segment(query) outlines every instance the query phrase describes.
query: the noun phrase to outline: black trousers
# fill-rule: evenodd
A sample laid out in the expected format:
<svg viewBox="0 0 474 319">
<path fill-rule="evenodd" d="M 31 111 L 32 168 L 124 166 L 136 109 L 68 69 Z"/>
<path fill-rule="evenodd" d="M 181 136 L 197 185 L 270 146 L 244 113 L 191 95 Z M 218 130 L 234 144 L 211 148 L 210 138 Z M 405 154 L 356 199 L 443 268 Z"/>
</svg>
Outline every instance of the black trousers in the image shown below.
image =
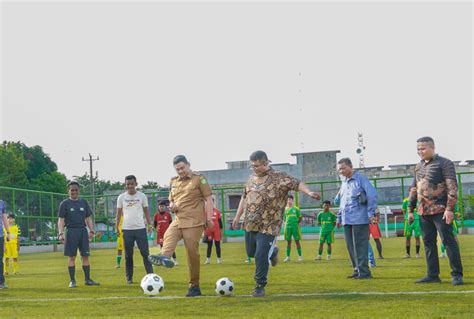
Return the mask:
<svg viewBox="0 0 474 319">
<path fill-rule="evenodd" d="M 361 225 L 344 225 L 344 235 L 346 243 L 347 249 L 349 253 L 354 270 L 354 274 L 358 272 L 359 277 L 367 277 L 371 275 L 368 264 L 368 244 L 369 224 L 363 224 Z"/>
<path fill-rule="evenodd" d="M 0 237 L 0 284 L 4 284 L 5 283 L 5 279 L 3 271 L 4 269 L 3 257 L 4 257 L 4 236 Z"/>
<path fill-rule="evenodd" d="M 255 280 L 257 285 L 262 286 L 266 286 L 270 263 L 270 259 L 275 250 L 276 244 L 276 236 L 261 233 L 253 231 L 245 233 L 245 240 L 247 256 L 250 257 L 254 257 L 256 266 L 255 275 Z"/>
<path fill-rule="evenodd" d="M 147 235 L 145 227 L 144 229 L 130 230 L 123 230 L 123 235 L 125 255 L 126 272 L 126 276 L 127 280 L 132 280 L 133 276 L 133 256 L 134 248 L 135 242 L 139 250 L 143 259 L 143 263 L 147 274 L 154 272 L 152 265 L 148 259 L 149 253 L 149 247 Z"/>
<path fill-rule="evenodd" d="M 443 214 L 441 214 L 420 216 L 420 221 L 425 251 L 427 266 L 427 275 L 433 277 L 438 277 L 440 272 L 439 268 L 439 264 L 437 240 L 437 232 L 439 234 L 444 245 L 445 245 L 451 268 L 451 276 L 463 276 L 463 271 L 458 243 L 455 240 L 451 223 L 448 226 L 443 218 Z"/>
</svg>

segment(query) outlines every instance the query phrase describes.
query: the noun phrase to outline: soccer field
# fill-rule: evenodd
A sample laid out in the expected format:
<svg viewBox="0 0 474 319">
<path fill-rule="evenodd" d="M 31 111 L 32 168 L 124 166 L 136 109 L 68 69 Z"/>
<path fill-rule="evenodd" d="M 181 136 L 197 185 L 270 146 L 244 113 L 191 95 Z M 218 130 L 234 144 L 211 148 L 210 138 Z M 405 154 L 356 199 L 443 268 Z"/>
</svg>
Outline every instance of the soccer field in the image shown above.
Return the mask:
<svg viewBox="0 0 474 319">
<path fill-rule="evenodd" d="M 204 296 L 192 299 L 184 298 L 187 288 L 187 268 L 183 248 L 179 246 L 177 252 L 180 265 L 172 269 L 155 267 L 155 272 L 165 280 L 165 290 L 157 297 L 146 297 L 138 284 L 145 272 L 139 254 L 135 250 L 135 285 L 125 285 L 124 267 L 114 270 L 116 250 L 94 250 L 92 257 L 92 278 L 102 284 L 98 287 L 83 286 L 83 274 L 79 263 L 76 268 L 76 275 L 79 286 L 76 290 L 68 288 L 67 260 L 60 252 L 20 255 L 21 274 L 7 276 L 8 289 L 0 291 L 0 312 L 2 318 L 28 317 L 179 317 L 269 317 L 273 318 L 352 317 L 388 318 L 429 317 L 473 317 L 474 287 L 474 236 L 462 235 L 460 241 L 465 277 L 465 286 L 453 287 L 450 281 L 448 259 L 440 259 L 442 284 L 416 285 L 413 281 L 425 275 L 425 259 L 404 259 L 404 238 L 382 239 L 385 260 L 377 260 L 377 267 L 373 269 L 374 279 L 361 281 L 346 278 L 351 270 L 343 239 L 336 239 L 332 260 L 314 261 L 317 243 L 314 239 L 302 241 L 304 262 L 296 262 L 296 249 L 292 250 L 292 262 L 283 263 L 286 242 L 280 241 L 280 264 L 270 269 L 269 282 L 264 299 L 249 297 L 253 287 L 254 265 L 245 265 L 244 243 L 223 244 L 223 264 L 215 265 L 215 255 L 213 251 L 212 264 L 201 266 L 201 286 Z M 230 277 L 237 286 L 232 297 L 217 297 L 214 292 L 214 282 L 221 277 Z M 205 260 L 205 245 L 201 246 L 201 260 Z M 153 247 L 151 252 L 157 252 L 159 248 Z"/>
</svg>

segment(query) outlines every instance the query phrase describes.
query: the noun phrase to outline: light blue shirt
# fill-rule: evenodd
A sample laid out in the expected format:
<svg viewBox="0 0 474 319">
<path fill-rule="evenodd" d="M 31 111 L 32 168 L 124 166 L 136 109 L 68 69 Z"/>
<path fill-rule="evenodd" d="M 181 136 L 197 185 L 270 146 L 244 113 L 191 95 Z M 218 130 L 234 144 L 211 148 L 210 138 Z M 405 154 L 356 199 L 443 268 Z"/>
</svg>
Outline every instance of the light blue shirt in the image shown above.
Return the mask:
<svg viewBox="0 0 474 319">
<path fill-rule="evenodd" d="M 339 210 L 337 216 L 337 222 L 343 225 L 354 225 L 369 224 L 369 217 L 374 217 L 377 206 L 377 195 L 376 190 L 369 181 L 368 178 L 362 175 L 358 172 L 354 172 L 352 177 L 343 180 L 341 187 L 334 201 L 336 205 L 339 205 Z M 359 197 L 364 191 L 368 202 L 364 204 L 359 204 Z"/>
<path fill-rule="evenodd" d="M 6 213 L 5 208 L 5 204 L 3 200 L 0 200 L 0 237 L 2 237 L 4 236 L 3 229 L 3 214 L 5 214 Z"/>
</svg>

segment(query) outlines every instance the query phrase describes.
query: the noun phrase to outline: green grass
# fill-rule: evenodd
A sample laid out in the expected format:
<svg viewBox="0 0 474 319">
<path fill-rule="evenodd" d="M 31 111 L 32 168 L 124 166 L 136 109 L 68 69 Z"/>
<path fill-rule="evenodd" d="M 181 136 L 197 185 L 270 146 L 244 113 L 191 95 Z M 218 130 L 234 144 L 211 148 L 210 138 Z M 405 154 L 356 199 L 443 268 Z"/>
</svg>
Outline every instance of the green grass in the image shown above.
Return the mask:
<svg viewBox="0 0 474 319">
<path fill-rule="evenodd" d="M 397 318 L 424 317 L 434 318 L 445 317 L 474 317 L 474 294 L 462 291 L 474 290 L 474 236 L 462 235 L 460 241 L 466 285 L 457 287 L 451 286 L 448 259 L 440 259 L 442 284 L 416 285 L 414 281 L 425 274 L 425 259 L 404 259 L 404 238 L 382 239 L 386 260 L 377 260 L 378 266 L 372 271 L 375 279 L 367 281 L 350 280 L 345 278 L 351 271 L 344 241 L 337 238 L 333 251 L 333 261 L 314 261 L 316 244 L 314 240 L 302 241 L 304 262 L 281 263 L 270 270 L 269 283 L 266 290 L 267 296 L 259 299 L 248 297 L 253 287 L 254 265 L 244 265 L 245 253 L 243 244 L 223 244 L 223 264 L 217 265 L 213 256 L 211 265 L 201 265 L 201 289 L 206 296 L 214 296 L 214 282 L 221 277 L 228 276 L 237 284 L 234 297 L 220 297 L 187 299 L 183 298 L 164 299 L 144 296 L 138 283 L 131 286 L 125 285 L 124 269 L 114 269 L 116 251 L 112 250 L 94 250 L 92 258 L 92 278 L 102 283 L 101 287 L 84 287 L 83 276 L 78 259 L 77 276 L 79 287 L 74 290 L 67 288 L 68 282 L 66 259 L 60 252 L 23 255 L 20 260 L 21 274 L 7 276 L 8 290 L 0 290 L 0 308 L 1 318 L 32 317 L 165 317 L 245 317 L 297 318 L 332 317 L 336 318 L 373 317 Z M 187 289 L 187 267 L 182 245 L 177 250 L 180 265 L 173 269 L 154 268 L 165 281 L 165 289 L 161 296 L 183 296 Z M 350 295 L 355 292 L 425 292 L 430 291 L 462 292 L 460 294 L 380 295 Z M 138 251 L 135 251 L 135 281 L 139 282 L 144 273 Z M 279 242 L 281 262 L 285 251 L 285 242 Z M 301 296 L 281 296 L 281 294 L 319 294 L 323 295 Z M 201 246 L 201 260 L 205 255 L 205 246 Z M 296 249 L 292 250 L 292 258 L 296 261 Z M 106 299 L 109 297 L 119 297 L 122 299 Z M 154 246 L 151 252 L 158 252 Z"/>
</svg>

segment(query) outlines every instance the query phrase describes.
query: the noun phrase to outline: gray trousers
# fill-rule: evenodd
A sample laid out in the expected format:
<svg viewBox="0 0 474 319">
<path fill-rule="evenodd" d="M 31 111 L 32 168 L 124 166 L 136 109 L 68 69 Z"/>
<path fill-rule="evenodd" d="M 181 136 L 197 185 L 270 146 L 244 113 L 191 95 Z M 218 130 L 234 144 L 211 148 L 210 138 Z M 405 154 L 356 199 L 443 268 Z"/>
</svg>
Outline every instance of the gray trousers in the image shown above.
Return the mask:
<svg viewBox="0 0 474 319">
<path fill-rule="evenodd" d="M 361 225 L 344 225 L 344 233 L 346 244 L 351 260 L 354 271 L 354 273 L 361 277 L 367 277 L 371 275 L 368 264 L 368 248 L 369 224 L 363 224 Z"/>
<path fill-rule="evenodd" d="M 255 280 L 257 285 L 264 287 L 267 283 L 268 272 L 269 272 L 270 259 L 275 250 L 276 244 L 276 236 L 261 233 L 252 231 L 253 232 L 246 232 L 245 235 L 246 252 L 248 257 L 254 257 L 256 266 L 255 275 Z"/>
</svg>

